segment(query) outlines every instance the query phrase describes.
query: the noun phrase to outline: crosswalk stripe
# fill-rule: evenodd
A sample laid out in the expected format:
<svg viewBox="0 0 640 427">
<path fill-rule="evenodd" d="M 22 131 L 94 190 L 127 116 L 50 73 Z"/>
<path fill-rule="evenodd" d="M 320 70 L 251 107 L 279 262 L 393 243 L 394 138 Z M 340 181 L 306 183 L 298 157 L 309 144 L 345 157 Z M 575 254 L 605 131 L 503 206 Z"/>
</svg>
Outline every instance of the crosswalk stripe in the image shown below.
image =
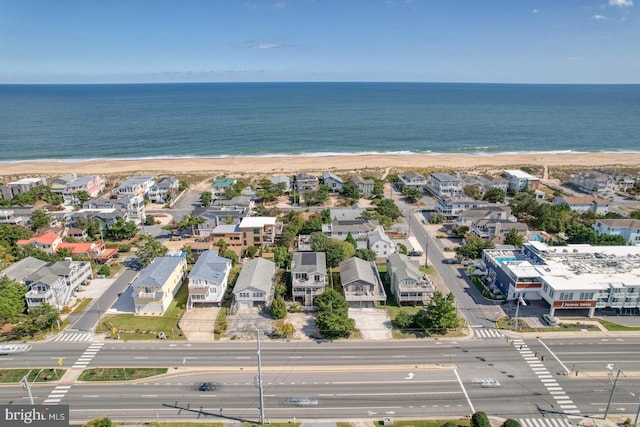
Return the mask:
<svg viewBox="0 0 640 427">
<path fill-rule="evenodd" d="M 564 418 L 522 418 L 518 420 L 523 427 L 570 427 L 572 426 L 571 422 Z"/>
<path fill-rule="evenodd" d="M 58 342 L 82 342 L 91 341 L 93 338 L 93 334 L 86 332 L 63 332 L 55 337 L 53 341 Z"/>
<path fill-rule="evenodd" d="M 475 336 L 481 338 L 503 338 L 504 334 L 498 330 L 494 329 L 486 328 L 475 328 L 474 330 L 473 328 L 474 334 Z"/>
</svg>

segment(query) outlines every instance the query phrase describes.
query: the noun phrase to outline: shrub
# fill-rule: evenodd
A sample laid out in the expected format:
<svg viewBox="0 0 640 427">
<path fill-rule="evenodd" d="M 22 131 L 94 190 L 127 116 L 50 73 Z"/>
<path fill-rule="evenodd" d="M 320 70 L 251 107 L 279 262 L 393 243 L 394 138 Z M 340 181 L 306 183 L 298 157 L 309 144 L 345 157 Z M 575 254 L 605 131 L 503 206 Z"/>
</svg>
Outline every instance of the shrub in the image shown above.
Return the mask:
<svg viewBox="0 0 640 427">
<path fill-rule="evenodd" d="M 517 420 L 510 418 L 505 420 L 501 427 L 521 427 L 521 425 Z"/>
<path fill-rule="evenodd" d="M 111 272 L 111 270 L 109 266 L 105 264 L 104 264 L 100 266 L 101 267 L 97 270 L 97 274 L 102 275 L 103 275 L 106 277 L 110 276 Z"/>
<path fill-rule="evenodd" d="M 453 421 L 449 421 L 441 425 L 441 427 L 459 427 L 459 424 Z"/>
<path fill-rule="evenodd" d="M 287 309 L 286 304 L 283 298 L 280 296 L 273 300 L 270 309 L 270 314 L 272 318 L 277 320 L 285 318 L 287 313 Z"/>
<path fill-rule="evenodd" d="M 276 325 L 273 330 L 273 336 L 276 338 L 289 338 L 293 335 L 294 329 L 292 324 L 281 321 L 276 324 Z"/>
<path fill-rule="evenodd" d="M 486 413 L 480 411 L 475 413 L 474 413 L 471 418 L 471 427 L 491 427 L 491 425 Z"/>
</svg>

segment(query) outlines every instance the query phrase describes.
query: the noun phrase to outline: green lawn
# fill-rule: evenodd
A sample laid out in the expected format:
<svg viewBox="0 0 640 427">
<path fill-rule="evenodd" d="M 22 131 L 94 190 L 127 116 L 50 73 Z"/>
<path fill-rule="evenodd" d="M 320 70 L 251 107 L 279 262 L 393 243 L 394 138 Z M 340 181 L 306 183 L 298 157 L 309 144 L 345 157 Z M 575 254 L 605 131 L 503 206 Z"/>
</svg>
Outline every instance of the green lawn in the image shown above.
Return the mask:
<svg viewBox="0 0 640 427">
<path fill-rule="evenodd" d="M 597 318 L 599 319 L 595 319 L 609 331 L 639 331 L 640 327 L 631 327 L 618 324 L 603 319 Z"/>
<path fill-rule="evenodd" d="M 394 422 L 391 426 L 398 427 L 439 427 L 448 422 L 452 422 L 457 424 L 458 426 L 465 427 L 470 425 L 470 419 L 453 419 L 451 420 L 399 420 Z M 384 426 L 384 424 L 381 420 L 376 423 L 377 426 Z"/>
<path fill-rule="evenodd" d="M 33 370 L 25 369 L 0 369 L 0 383 L 18 383 L 23 377 L 29 373 L 29 382 L 40 382 L 56 381 L 63 376 L 66 370 L 64 369 L 51 369 Z"/>
<path fill-rule="evenodd" d="M 519 318 L 518 321 L 518 332 L 573 332 L 585 330 L 596 331 L 600 330 L 597 326 L 589 324 L 581 324 L 580 322 L 572 323 L 562 323 L 555 327 L 530 327 L 523 319 Z M 496 321 L 496 326 L 500 329 L 515 329 L 515 319 L 505 316 Z"/>
<path fill-rule="evenodd" d="M 186 304 L 188 297 L 188 288 L 186 279 L 163 316 L 145 316 L 130 314 L 117 315 L 105 317 L 100 323 L 96 331 L 97 332 L 113 334 L 112 331 L 115 327 L 122 340 L 147 340 L 156 339 L 158 332 L 165 332 L 167 339 L 186 339 L 182 334 L 178 326 L 178 322 L 186 309 Z"/>
<path fill-rule="evenodd" d="M 91 369 L 85 369 L 80 376 L 78 380 L 85 381 L 125 381 L 146 378 L 157 375 L 165 374 L 168 370 L 168 368 L 93 368 Z"/>
<path fill-rule="evenodd" d="M 82 298 L 80 302 L 74 308 L 72 312 L 72 314 L 77 314 L 83 311 L 93 300 L 93 298 Z"/>
</svg>

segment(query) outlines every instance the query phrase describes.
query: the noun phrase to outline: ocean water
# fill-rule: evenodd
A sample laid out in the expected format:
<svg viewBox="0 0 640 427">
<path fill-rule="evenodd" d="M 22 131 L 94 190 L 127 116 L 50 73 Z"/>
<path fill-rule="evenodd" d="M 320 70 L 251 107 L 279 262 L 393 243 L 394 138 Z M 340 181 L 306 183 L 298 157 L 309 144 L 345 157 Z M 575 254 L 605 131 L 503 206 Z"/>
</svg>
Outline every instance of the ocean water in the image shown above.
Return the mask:
<svg viewBox="0 0 640 427">
<path fill-rule="evenodd" d="M 464 153 L 481 155 L 496 153 L 542 152 L 640 152 L 640 85 L 551 85 L 396 83 L 204 83 L 196 84 L 64 85 L 0 85 L 0 162 L 27 160 L 75 160 L 105 158 L 262 156 L 311 154 L 390 153 Z"/>
</svg>

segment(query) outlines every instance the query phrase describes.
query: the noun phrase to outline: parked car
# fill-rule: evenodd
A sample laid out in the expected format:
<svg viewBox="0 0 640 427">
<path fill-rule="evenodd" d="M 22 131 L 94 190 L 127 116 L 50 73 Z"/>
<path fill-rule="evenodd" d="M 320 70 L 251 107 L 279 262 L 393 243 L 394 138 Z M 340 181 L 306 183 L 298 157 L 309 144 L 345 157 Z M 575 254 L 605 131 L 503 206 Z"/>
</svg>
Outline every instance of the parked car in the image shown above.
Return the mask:
<svg viewBox="0 0 640 427">
<path fill-rule="evenodd" d="M 408 256 L 421 256 L 424 254 L 420 251 L 410 251 L 408 254 Z"/>
<path fill-rule="evenodd" d="M 558 322 L 556 318 L 551 315 L 547 313 L 542 316 L 543 320 L 550 326 L 554 327 L 558 325 Z"/>
</svg>

